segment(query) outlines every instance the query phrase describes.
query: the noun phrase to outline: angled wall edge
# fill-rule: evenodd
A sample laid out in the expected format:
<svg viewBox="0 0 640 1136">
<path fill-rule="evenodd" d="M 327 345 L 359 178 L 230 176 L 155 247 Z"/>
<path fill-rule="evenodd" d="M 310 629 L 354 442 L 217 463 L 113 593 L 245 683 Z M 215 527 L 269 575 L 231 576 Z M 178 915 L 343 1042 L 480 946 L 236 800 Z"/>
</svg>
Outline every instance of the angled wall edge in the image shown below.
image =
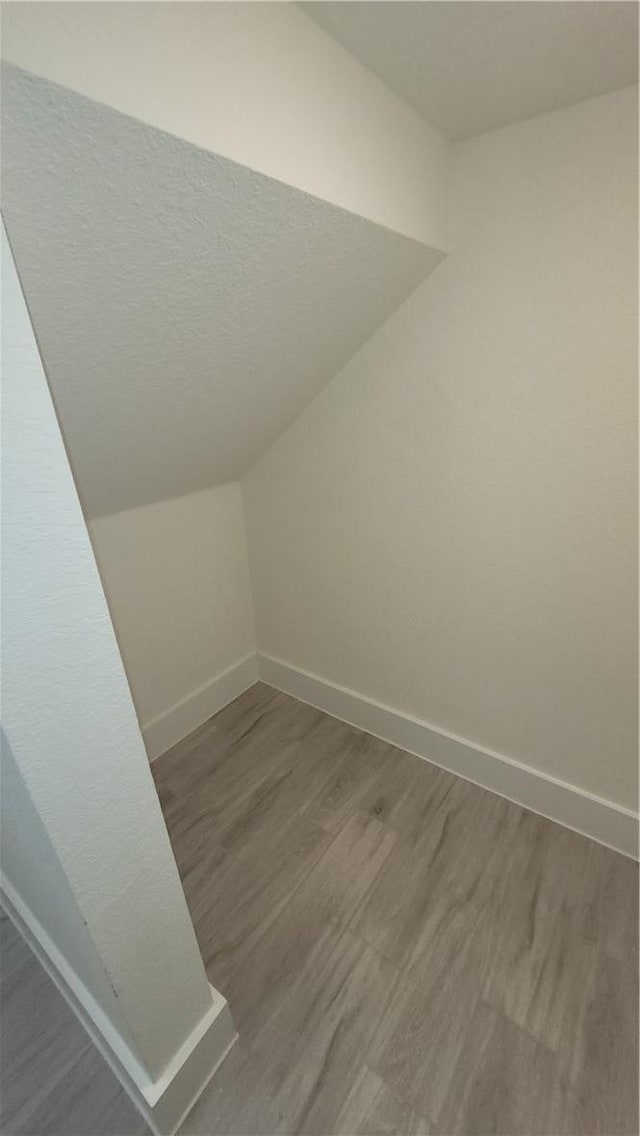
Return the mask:
<svg viewBox="0 0 640 1136">
<path fill-rule="evenodd" d="M 0 902 L 38 960 L 86 1031 L 91 1040 L 118 1080 L 134 1105 L 144 1117 L 154 1136 L 173 1136 L 238 1038 L 226 999 L 211 986 L 212 1007 L 186 1040 L 170 1066 L 156 1082 L 145 1082 L 128 1054 L 123 1051 L 106 1017 L 101 1014 L 91 995 L 49 937 L 27 904 L 4 876 L 0 874 Z"/>
</svg>

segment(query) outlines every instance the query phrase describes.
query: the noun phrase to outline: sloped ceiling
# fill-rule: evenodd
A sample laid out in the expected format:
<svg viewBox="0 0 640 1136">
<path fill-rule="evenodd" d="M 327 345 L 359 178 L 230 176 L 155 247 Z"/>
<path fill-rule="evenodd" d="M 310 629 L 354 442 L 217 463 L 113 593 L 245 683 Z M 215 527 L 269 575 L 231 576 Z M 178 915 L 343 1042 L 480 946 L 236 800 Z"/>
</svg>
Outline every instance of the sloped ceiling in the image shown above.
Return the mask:
<svg viewBox="0 0 640 1136">
<path fill-rule="evenodd" d="M 3 68 L 3 213 L 87 517 L 97 517 L 237 478 L 286 427 L 330 378 L 440 260 L 442 253 L 6 64 Z"/>
<path fill-rule="evenodd" d="M 461 0 L 455 2 L 400 0 L 362 0 L 356 3 L 339 0 L 314 0 L 298 5 L 391 88 L 451 139 L 460 140 L 638 82 L 638 4 L 629 0 L 556 0 L 544 3 L 539 0 Z"/>
</svg>

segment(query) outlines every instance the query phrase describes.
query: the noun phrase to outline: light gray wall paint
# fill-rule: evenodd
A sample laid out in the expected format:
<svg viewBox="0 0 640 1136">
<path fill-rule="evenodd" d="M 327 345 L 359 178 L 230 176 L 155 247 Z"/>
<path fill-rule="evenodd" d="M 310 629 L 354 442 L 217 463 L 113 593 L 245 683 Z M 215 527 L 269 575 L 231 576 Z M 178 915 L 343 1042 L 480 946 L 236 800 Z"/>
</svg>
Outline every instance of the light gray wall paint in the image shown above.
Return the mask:
<svg viewBox="0 0 640 1136">
<path fill-rule="evenodd" d="M 95 520 L 89 529 L 142 728 L 255 650 L 255 629 L 240 486 L 233 483 Z"/>
<path fill-rule="evenodd" d="M 4 732 L 0 728 L 0 763 L 1 779 L 0 816 L 0 861 L 3 882 L 7 881 L 16 893 L 27 901 L 31 913 L 112 1022 L 127 1045 L 131 1047 L 133 1043 L 126 1021 L 121 1012 L 114 992 L 90 937 L 51 842 L 35 809 L 16 765 Z"/>
<path fill-rule="evenodd" d="M 461 144 L 455 163 L 452 242 L 447 260 L 387 322 L 257 464 L 244 481 L 259 650 L 630 808 L 637 807 L 637 90 L 631 88 Z"/>
<path fill-rule="evenodd" d="M 93 518 L 234 480 L 264 450 L 441 258 L 441 253 L 346 211 L 5 65 L 3 89 L 3 209 L 85 511 Z"/>
<path fill-rule="evenodd" d="M 357 3 L 345 3 L 340 0 L 314 0 L 299 7 L 449 138 L 460 140 L 630 85 L 638 82 L 638 5 L 627 0 L 589 3 L 560 0 L 544 3 L 515 0 L 458 0 L 454 3 L 418 2 L 411 0 L 361 0 Z"/>
<path fill-rule="evenodd" d="M 289 2 L 263 3 L 59 3 L 55 2 L 6 4 L 2 22 L 2 56 L 12 63 L 160 129 L 421 242 L 443 249 L 446 235 L 448 143 L 435 129 L 296 7 Z"/>
<path fill-rule="evenodd" d="M 137 1060 L 154 1082 L 211 1007 L 212 999 L 159 804 L 83 517 L 15 268 L 3 231 L 2 244 L 2 364 L 3 386 L 2 509 L 3 535 L 2 726 L 23 786 L 59 865 L 49 873 L 50 882 L 66 877 L 60 898 L 62 910 L 69 907 L 69 890 L 87 931 L 73 947 L 82 955 L 89 940 L 117 998 L 118 1012 L 111 1021 L 116 1031 L 123 1015 Z M 31 893 L 29 872 L 13 873 L 24 905 L 43 911 L 41 885 Z M 33 858 L 44 854 L 40 828 L 34 834 Z M 26 856 L 30 832 L 24 831 L 20 851 Z"/>
</svg>

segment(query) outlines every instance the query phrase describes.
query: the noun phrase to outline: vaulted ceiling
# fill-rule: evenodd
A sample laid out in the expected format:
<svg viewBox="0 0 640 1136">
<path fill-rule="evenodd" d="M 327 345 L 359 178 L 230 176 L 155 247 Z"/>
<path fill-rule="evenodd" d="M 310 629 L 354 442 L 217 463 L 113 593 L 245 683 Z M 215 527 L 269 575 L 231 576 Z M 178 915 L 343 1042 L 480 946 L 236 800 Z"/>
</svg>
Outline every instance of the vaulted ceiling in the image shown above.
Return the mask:
<svg viewBox="0 0 640 1136">
<path fill-rule="evenodd" d="M 239 476 L 294 418 L 376 328 L 436 265 L 443 253 L 193 145 L 19 69 L 3 67 L 3 213 L 85 511 L 90 518 L 203 488 Z"/>
<path fill-rule="evenodd" d="M 455 2 L 400 0 L 314 0 L 300 4 L 304 11 L 449 138 L 459 140 L 638 82 L 638 4 L 632 0 L 459 0 Z"/>
<path fill-rule="evenodd" d="M 5 220 L 86 514 L 95 517 L 233 480 L 247 469 L 442 258 L 443 252 L 313 195 L 164 131 L 114 108 L 7 64 L 3 68 L 2 191 Z M 319 2 L 299 5 L 397 92 L 452 138 L 464 137 L 637 80 L 637 4 L 620 2 L 494 3 Z M 195 84 L 188 85 L 193 29 L 186 19 L 177 66 L 167 78 L 152 50 L 154 92 L 165 110 L 176 98 L 185 113 L 206 121 L 208 107 L 222 108 L 228 135 L 259 118 L 254 102 L 236 106 L 228 91 L 223 102 L 206 87 L 208 56 Z M 101 58 L 100 21 L 88 20 L 94 73 L 109 75 L 117 91 L 123 65 L 129 93 L 136 86 L 120 48 L 127 24 L 118 22 Z M 70 34 L 81 6 L 99 14 L 112 6 L 46 5 L 58 36 L 53 54 L 61 63 L 86 59 Z M 286 6 L 316 68 L 311 88 L 327 83 L 326 37 L 293 7 Z M 366 142 L 367 163 L 384 194 L 395 151 Z M 347 187 L 354 172 L 350 141 L 331 120 L 329 132 Z M 139 21 L 149 16 L 158 35 L 169 5 L 135 5 L 139 54 L 146 40 Z M 265 70 L 282 111 L 280 55 L 274 54 Z M 243 60 L 250 26 L 225 28 Z M 348 79 L 361 83 L 366 73 L 354 63 Z M 47 45 L 40 43 L 40 61 L 47 75 Z M 303 172 L 310 161 L 308 149 L 298 162 Z M 305 28 L 313 28 L 318 42 L 309 43 Z M 446 169 L 446 144 L 441 140 L 442 171 Z M 262 38 L 253 36 L 253 49 L 262 52 Z M 171 36 L 162 49 L 174 56 Z M 31 43 L 28 27 L 18 45 Z"/>
</svg>

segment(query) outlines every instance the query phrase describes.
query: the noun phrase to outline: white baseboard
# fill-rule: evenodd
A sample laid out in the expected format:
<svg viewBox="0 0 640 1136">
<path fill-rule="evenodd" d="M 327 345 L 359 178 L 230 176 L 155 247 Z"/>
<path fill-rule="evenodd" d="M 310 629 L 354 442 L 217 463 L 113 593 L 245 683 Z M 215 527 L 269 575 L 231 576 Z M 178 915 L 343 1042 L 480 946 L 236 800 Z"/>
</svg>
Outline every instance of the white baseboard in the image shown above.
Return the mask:
<svg viewBox="0 0 640 1136">
<path fill-rule="evenodd" d="M 238 1038 L 227 1001 L 220 992 L 210 986 L 212 1001 L 211 1007 L 170 1063 L 159 1080 L 154 1083 L 146 1099 L 147 1109 L 141 1108 L 153 1131 L 159 1136 L 174 1136 L 195 1103 L 227 1055 Z"/>
<path fill-rule="evenodd" d="M 476 745 L 413 717 L 270 656 L 259 654 L 259 673 L 262 681 L 340 719 L 437 765 L 632 858 L 638 859 L 638 815 L 631 810 L 505 756 Z"/>
<path fill-rule="evenodd" d="M 35 955 L 79 1020 L 100 1053 L 112 1070 L 131 1100 L 156 1136 L 173 1136 L 236 1040 L 237 1036 L 226 999 L 211 986 L 211 1006 L 158 1079 L 153 1081 L 122 1040 L 98 1004 L 59 951 L 31 910 L 6 878 L 2 877 L 0 884 L 0 901 Z"/>
<path fill-rule="evenodd" d="M 148 755 L 151 761 L 192 732 L 258 680 L 258 666 L 256 653 L 250 653 L 160 715 L 141 726 Z"/>
</svg>

